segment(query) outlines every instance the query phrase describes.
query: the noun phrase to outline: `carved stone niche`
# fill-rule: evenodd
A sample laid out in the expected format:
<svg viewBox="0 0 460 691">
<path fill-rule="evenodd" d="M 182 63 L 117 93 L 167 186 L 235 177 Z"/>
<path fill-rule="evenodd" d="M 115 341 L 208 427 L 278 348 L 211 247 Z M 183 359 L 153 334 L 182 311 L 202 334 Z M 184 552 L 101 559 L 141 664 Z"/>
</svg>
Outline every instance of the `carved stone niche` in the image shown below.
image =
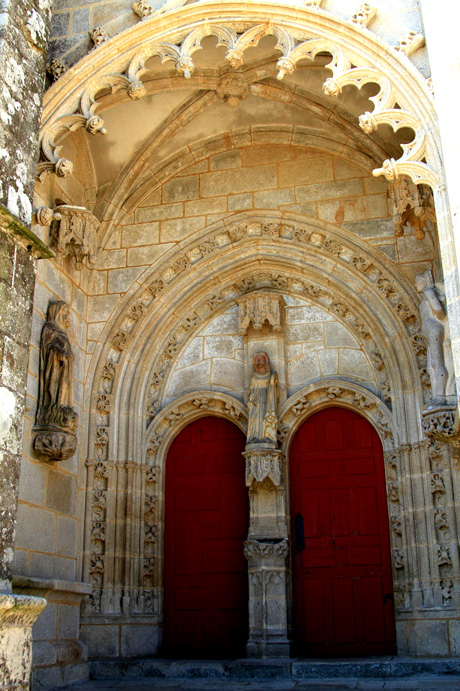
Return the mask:
<svg viewBox="0 0 460 691">
<path fill-rule="evenodd" d="M 69 307 L 64 301 L 53 301 L 48 304 L 47 320 L 42 330 L 40 346 L 40 370 L 38 403 L 36 415 L 36 424 L 32 431 L 34 452 L 37 456 L 46 460 L 63 461 L 74 455 L 77 445 L 76 431 L 78 424 L 78 415 L 73 408 L 73 354 L 67 332 L 70 322 Z"/>
<path fill-rule="evenodd" d="M 255 291 L 246 295 L 238 300 L 239 313 L 238 314 L 238 331 L 240 335 L 245 335 L 251 324 L 256 331 L 262 330 L 264 323 L 267 323 L 272 326 L 274 332 L 279 332 L 283 331 L 283 314 L 284 300 L 282 296 L 269 292 L 259 291 Z"/>
<path fill-rule="evenodd" d="M 277 657 L 289 655 L 290 643 L 288 635 L 286 565 L 286 559 L 289 551 L 287 539 L 275 539 L 271 540 L 248 540 L 244 545 L 244 553 L 248 563 L 249 587 L 249 638 L 247 646 L 247 653 L 249 657 Z"/>
<path fill-rule="evenodd" d="M 433 407 L 428 409 L 422 413 L 422 426 L 425 434 L 428 438 L 442 442 L 460 449 L 460 434 L 455 422 L 456 406 L 442 405 L 437 407 Z"/>
<path fill-rule="evenodd" d="M 86 257 L 89 263 L 93 264 L 96 260 L 97 250 L 97 231 L 100 224 L 94 215 L 87 208 L 61 204 L 54 210 L 59 212 L 60 220 L 52 222 L 50 236 L 50 244 L 59 259 L 68 261 L 73 268 L 81 271 L 83 259 Z"/>
</svg>

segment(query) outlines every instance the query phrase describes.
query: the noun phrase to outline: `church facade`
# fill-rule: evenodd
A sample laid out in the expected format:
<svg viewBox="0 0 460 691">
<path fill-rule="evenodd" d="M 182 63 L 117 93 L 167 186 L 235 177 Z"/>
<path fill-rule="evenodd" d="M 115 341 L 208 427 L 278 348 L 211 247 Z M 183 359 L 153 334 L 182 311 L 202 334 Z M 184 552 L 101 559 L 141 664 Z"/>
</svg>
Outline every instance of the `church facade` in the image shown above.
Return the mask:
<svg viewBox="0 0 460 691">
<path fill-rule="evenodd" d="M 439 23 L 429 0 L 360 3 L 326 0 L 269 3 L 169 0 L 165 3 L 112 1 L 42 0 L 9 7 L 6 17 L 2 102 L 2 363 L 0 429 L 3 463 L 1 600 L 4 688 L 21 688 L 31 663 L 36 688 L 53 688 L 88 676 L 88 660 L 167 656 L 180 658 L 283 657 L 321 658 L 378 655 L 450 657 L 460 652 L 460 469 L 457 392 L 460 378 L 456 157 L 459 146 L 451 116 L 458 69 L 454 30 Z"/>
</svg>

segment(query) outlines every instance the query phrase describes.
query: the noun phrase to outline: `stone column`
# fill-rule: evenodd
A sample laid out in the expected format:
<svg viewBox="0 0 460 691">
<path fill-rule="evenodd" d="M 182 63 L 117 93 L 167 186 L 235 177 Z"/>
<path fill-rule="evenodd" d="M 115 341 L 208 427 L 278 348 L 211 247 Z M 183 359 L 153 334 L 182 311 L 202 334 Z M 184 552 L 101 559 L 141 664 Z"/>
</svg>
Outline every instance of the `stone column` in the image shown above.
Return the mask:
<svg viewBox="0 0 460 691">
<path fill-rule="evenodd" d="M 12 564 L 22 442 L 23 424 L 36 258 L 51 256 L 51 252 L 30 230 L 40 111 L 44 87 L 45 61 L 52 0 L 5 0 L 1 5 L 0 28 L 0 109 L 4 116 L 0 122 L 0 133 L 2 154 L 0 158 L 0 440 L 0 518 L 2 529 L 0 533 L 0 689 L 25 689 L 29 687 L 31 652 L 31 626 L 47 602 L 41 598 L 11 594 Z"/>
<path fill-rule="evenodd" d="M 239 333 L 244 335 L 248 414 L 248 435 L 244 456 L 246 460 L 246 485 L 249 489 L 250 507 L 250 520 L 248 540 L 245 544 L 245 555 L 248 560 L 249 578 L 249 636 L 247 651 L 248 657 L 276 657 L 289 655 L 290 644 L 289 640 L 287 602 L 287 575 L 288 537 L 286 511 L 286 489 L 285 456 L 277 447 L 278 403 L 286 397 L 286 365 L 284 335 L 284 301 L 281 295 L 268 291 L 252 291 L 238 300 L 239 314 Z"/>
<path fill-rule="evenodd" d="M 288 629 L 286 591 L 286 561 L 288 553 L 288 539 L 274 539 L 248 540 L 245 544 L 245 555 L 248 560 L 249 582 L 249 638 L 247 646 L 247 653 L 249 657 L 280 657 L 289 655 L 290 645 L 288 638 Z"/>
<path fill-rule="evenodd" d="M 285 457 L 281 451 L 274 449 L 258 449 L 245 452 L 246 466 L 246 484 L 249 488 L 250 504 L 250 520 L 248 540 L 245 544 L 245 555 L 248 560 L 249 580 L 249 637 L 246 654 L 251 657 L 268 657 L 289 656 L 289 639 L 287 609 L 287 569 L 286 564 L 288 553 L 285 480 Z"/>
</svg>

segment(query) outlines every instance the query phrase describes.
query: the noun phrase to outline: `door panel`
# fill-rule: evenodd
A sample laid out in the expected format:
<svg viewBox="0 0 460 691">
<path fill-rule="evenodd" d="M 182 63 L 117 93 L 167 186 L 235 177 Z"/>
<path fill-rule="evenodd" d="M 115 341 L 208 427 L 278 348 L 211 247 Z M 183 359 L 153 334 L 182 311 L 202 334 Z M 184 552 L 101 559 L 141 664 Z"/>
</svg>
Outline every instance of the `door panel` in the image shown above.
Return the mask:
<svg viewBox="0 0 460 691">
<path fill-rule="evenodd" d="M 248 504 L 242 452 L 245 446 L 245 438 L 238 428 L 228 421 L 213 417 L 205 417 L 191 424 L 179 434 L 169 450 L 166 469 L 165 508 L 165 595 L 164 647 L 166 654 L 183 657 L 227 657 L 243 655 L 248 637 L 248 587 L 247 564 L 243 552 L 243 543 L 248 533 Z"/>
<path fill-rule="evenodd" d="M 306 656 L 333 656 L 391 654 L 395 652 L 394 610 L 391 597 L 383 598 L 392 592 L 392 584 L 389 531 L 382 446 L 377 434 L 368 422 L 352 411 L 336 407 L 319 412 L 302 425 L 294 438 L 290 455 L 290 476 L 292 517 L 299 513 L 304 517 L 305 550 L 293 554 L 293 571 L 296 654 Z"/>
</svg>

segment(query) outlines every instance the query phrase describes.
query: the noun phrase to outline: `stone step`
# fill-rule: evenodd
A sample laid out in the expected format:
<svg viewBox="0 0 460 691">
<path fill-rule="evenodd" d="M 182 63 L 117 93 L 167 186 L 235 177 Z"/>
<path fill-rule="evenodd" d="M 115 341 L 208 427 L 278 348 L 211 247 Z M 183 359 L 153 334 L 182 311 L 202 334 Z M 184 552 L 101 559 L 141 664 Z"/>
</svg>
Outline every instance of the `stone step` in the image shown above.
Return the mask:
<svg viewBox="0 0 460 691">
<path fill-rule="evenodd" d="M 253 680 L 290 680 L 372 678 L 398 678 L 427 676 L 460 675 L 460 658 L 438 658 L 378 657 L 380 658 L 314 660 L 288 659 L 258 660 L 244 659 L 220 661 L 196 660 L 178 660 L 151 658 L 137 659 L 96 660 L 90 661 L 90 674 L 92 679 L 136 679 L 155 678 Z"/>
</svg>

